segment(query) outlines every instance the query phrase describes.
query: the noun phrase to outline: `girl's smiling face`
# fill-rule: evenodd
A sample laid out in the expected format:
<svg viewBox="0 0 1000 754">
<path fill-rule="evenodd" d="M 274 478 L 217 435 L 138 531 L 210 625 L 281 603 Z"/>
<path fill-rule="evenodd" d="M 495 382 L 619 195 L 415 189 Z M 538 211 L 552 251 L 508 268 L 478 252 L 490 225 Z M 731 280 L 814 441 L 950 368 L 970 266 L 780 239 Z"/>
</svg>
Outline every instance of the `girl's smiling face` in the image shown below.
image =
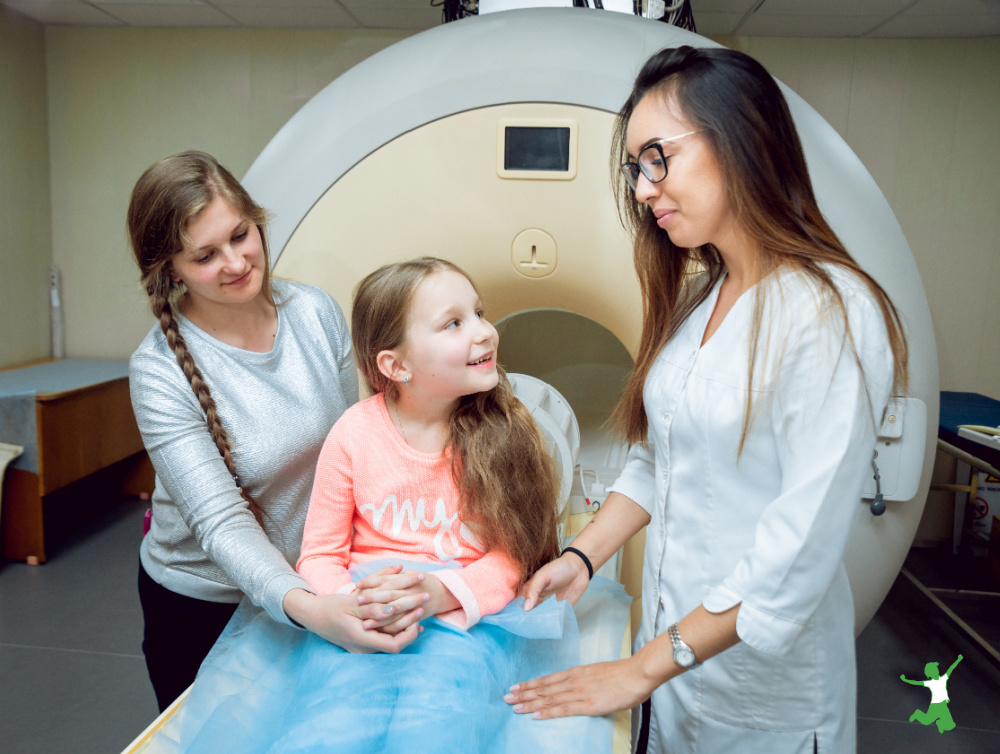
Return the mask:
<svg viewBox="0 0 1000 754">
<path fill-rule="evenodd" d="M 254 299 L 261 291 L 264 275 L 264 254 L 260 232 L 255 224 L 235 211 L 223 197 L 218 196 L 187 224 L 186 233 L 188 239 L 183 250 L 173 255 L 171 262 L 171 278 L 185 283 L 190 304 L 197 306 L 208 303 L 221 304 L 244 304 Z"/>
<path fill-rule="evenodd" d="M 492 390 L 499 382 L 496 359 L 499 337 L 495 327 L 484 318 L 482 301 L 466 276 L 451 270 L 441 270 L 431 274 L 418 284 L 412 295 L 404 344 L 397 350 L 405 372 L 409 377 L 409 385 L 404 390 L 412 390 L 447 401 L 456 400 L 463 396 Z"/>
<path fill-rule="evenodd" d="M 675 141 L 666 141 L 661 145 L 668 173 L 662 181 L 654 183 L 640 173 L 636 179 L 635 196 L 637 201 L 650 207 L 660 228 L 665 230 L 674 244 L 683 248 L 693 248 L 711 243 L 721 250 L 731 246 L 741 235 L 729 200 L 725 177 L 703 133 L 696 133 L 699 129 L 686 118 L 672 96 L 666 96 L 654 91 L 643 97 L 635 107 L 627 125 L 626 140 L 629 160 L 634 161 L 642 150 L 655 142 L 684 135 Z"/>
</svg>

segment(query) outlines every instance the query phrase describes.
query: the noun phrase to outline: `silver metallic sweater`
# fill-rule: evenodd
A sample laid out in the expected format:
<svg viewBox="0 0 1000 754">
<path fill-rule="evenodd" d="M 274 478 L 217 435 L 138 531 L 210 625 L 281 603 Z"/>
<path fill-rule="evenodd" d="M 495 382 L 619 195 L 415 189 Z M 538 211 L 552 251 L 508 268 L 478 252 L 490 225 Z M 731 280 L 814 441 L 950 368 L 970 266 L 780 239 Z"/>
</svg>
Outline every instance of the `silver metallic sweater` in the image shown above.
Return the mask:
<svg viewBox="0 0 1000 754">
<path fill-rule="evenodd" d="M 294 587 L 309 588 L 295 570 L 318 452 L 331 428 L 344 410 L 358 400 L 358 385 L 346 322 L 338 304 L 320 288 L 273 280 L 279 327 L 270 353 L 248 352 L 213 338 L 180 315 L 178 326 L 215 399 L 221 420 L 228 433 L 240 482 L 266 513 L 263 531 L 247 507 L 211 438 L 204 415 L 159 326 L 153 328 L 130 359 L 131 398 L 138 425 L 156 471 L 151 529 L 139 549 L 142 566 L 155 581 L 178 594 L 214 602 L 239 602 L 243 593 L 281 623 L 290 623 L 281 605 L 285 594 Z"/>
</svg>

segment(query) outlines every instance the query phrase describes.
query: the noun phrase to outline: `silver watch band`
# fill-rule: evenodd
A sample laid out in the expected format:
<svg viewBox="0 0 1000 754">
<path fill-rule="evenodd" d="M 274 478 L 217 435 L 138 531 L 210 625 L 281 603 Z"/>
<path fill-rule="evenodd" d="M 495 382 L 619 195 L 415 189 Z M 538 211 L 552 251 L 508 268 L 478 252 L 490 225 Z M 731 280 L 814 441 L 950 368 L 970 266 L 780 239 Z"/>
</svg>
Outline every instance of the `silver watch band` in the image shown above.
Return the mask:
<svg viewBox="0 0 1000 754">
<path fill-rule="evenodd" d="M 668 629 L 673 649 L 673 657 L 675 662 L 680 666 L 686 669 L 692 669 L 697 667 L 701 664 L 697 660 L 693 650 L 689 645 L 685 643 L 681 637 L 678 624 L 674 623 Z"/>
</svg>

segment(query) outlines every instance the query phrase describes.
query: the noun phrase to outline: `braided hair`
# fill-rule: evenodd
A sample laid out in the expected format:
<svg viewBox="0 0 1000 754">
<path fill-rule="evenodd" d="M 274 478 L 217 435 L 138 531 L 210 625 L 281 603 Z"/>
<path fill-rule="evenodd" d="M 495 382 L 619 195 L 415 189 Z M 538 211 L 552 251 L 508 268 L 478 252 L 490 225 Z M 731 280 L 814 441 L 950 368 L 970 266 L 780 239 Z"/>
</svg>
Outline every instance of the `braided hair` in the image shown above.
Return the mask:
<svg viewBox="0 0 1000 754">
<path fill-rule="evenodd" d="M 265 232 L 266 212 L 255 203 L 233 175 L 208 154 L 196 151 L 188 151 L 158 160 L 141 175 L 133 190 L 127 214 L 127 228 L 131 245 L 152 310 L 204 414 L 213 441 L 242 496 L 259 523 L 263 526 L 263 512 L 259 505 L 242 487 L 234 460 L 232 446 L 211 392 L 180 332 L 174 310 L 185 289 L 171 278 L 173 256 L 184 249 L 187 226 L 215 199 L 222 196 L 236 212 L 255 224 L 260 232 L 264 255 L 262 292 L 273 306 L 274 300 L 270 285 L 269 261 Z"/>
</svg>

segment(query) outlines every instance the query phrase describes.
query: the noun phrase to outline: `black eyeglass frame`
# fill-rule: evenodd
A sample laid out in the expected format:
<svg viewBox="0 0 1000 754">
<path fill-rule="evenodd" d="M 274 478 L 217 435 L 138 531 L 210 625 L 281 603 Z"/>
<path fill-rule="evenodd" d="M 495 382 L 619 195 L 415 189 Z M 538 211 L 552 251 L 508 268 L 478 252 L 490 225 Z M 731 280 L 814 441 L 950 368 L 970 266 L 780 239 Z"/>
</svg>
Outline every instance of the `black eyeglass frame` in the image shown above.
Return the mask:
<svg viewBox="0 0 1000 754">
<path fill-rule="evenodd" d="M 637 183 L 640 172 L 649 182 L 654 184 L 662 182 L 667 177 L 668 171 L 666 159 L 663 152 L 662 145 L 702 132 L 701 130 L 694 130 L 683 134 L 658 140 L 644 147 L 638 154 L 635 162 L 627 161 L 622 164 L 620 168 L 630 188 L 635 192 L 637 188 Z M 663 174 L 657 178 L 644 166 L 642 156 L 650 150 L 654 150 L 659 158 Z"/>
</svg>

